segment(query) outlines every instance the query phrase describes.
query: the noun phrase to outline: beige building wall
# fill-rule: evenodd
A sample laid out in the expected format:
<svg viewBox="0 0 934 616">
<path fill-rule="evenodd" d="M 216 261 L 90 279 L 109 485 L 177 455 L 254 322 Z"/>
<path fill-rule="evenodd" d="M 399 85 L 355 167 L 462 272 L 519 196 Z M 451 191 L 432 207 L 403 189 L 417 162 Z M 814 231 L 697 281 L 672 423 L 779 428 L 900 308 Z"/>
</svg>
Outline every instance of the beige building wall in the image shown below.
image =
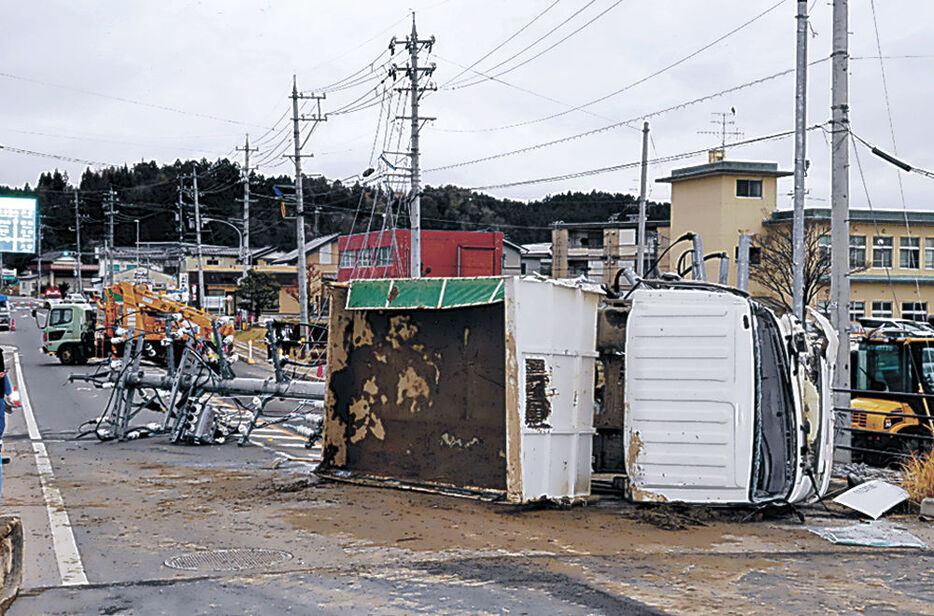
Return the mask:
<svg viewBox="0 0 934 616">
<path fill-rule="evenodd" d="M 752 175 L 723 174 L 681 180 L 672 182 L 672 197 L 670 237 L 672 241 L 687 232 L 699 233 L 702 237 L 705 254 L 725 252 L 731 260 L 729 285 L 736 285 L 735 256 L 739 234 L 754 235 L 763 232 L 763 222 L 776 207 L 777 178 Z M 741 179 L 762 180 L 762 196 L 758 198 L 736 197 L 736 181 Z M 711 260 L 706 263 L 707 280 L 717 281 L 719 272 L 719 260 Z M 673 249 L 670 258 L 671 268 L 676 267 L 680 255 L 691 248 L 690 243 L 684 243 Z M 750 291 L 754 294 L 761 293 L 752 281 Z"/>
<path fill-rule="evenodd" d="M 908 227 L 903 223 L 876 223 L 851 220 L 850 229 L 851 238 L 865 238 L 865 268 L 852 271 L 851 276 L 851 308 L 863 311 L 863 316 L 906 318 L 913 316 L 904 312 L 904 304 L 910 302 L 925 302 L 927 314 L 934 314 L 934 223 L 911 222 Z M 880 249 L 874 245 L 875 238 L 892 238 L 891 268 L 875 267 L 872 252 Z M 904 244 L 907 248 L 909 238 L 917 239 L 918 246 L 918 268 L 903 267 L 900 250 Z M 829 302 L 829 288 L 820 293 L 820 300 Z M 891 315 L 886 309 L 885 302 L 891 304 Z M 851 240 L 851 245 L 858 243 Z M 927 249 L 929 243 L 932 249 Z"/>
</svg>

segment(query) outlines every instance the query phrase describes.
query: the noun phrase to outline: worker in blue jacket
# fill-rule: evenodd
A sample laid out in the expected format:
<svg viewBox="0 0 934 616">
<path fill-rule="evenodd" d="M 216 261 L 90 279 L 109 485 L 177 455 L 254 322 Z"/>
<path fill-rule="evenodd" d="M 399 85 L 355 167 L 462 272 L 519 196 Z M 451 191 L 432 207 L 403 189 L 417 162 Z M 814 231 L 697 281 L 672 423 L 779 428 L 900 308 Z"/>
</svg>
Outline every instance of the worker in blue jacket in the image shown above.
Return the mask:
<svg viewBox="0 0 934 616">
<path fill-rule="evenodd" d="M 2 436 L 5 431 L 6 419 L 6 415 L 13 412 L 12 404 L 8 404 L 7 397 L 11 395 L 12 391 L 11 385 L 5 367 L 4 357 L 2 351 L 0 351 L 0 373 L 3 381 L 2 386 L 3 396 L 0 400 L 0 455 L 2 464 L 6 464 L 11 460 L 7 457 L 2 457 Z M 0 493 L 2 493 L 2 467 L 0 467 Z"/>
</svg>

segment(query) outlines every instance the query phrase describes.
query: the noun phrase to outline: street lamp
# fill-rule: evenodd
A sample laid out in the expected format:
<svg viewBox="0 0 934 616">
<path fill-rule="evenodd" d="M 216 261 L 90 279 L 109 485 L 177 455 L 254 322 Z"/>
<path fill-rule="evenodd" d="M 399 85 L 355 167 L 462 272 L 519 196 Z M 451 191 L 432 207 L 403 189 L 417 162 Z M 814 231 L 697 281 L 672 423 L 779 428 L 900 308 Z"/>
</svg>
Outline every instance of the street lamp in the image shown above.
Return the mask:
<svg viewBox="0 0 934 616">
<path fill-rule="evenodd" d="M 242 263 L 243 273 L 242 275 L 244 279 L 247 275 L 248 266 L 245 251 L 244 240 L 242 231 L 235 225 L 227 221 L 212 218 L 202 217 L 203 224 L 205 224 L 213 222 L 229 226 L 236 231 L 239 239 L 239 250 Z"/>
</svg>

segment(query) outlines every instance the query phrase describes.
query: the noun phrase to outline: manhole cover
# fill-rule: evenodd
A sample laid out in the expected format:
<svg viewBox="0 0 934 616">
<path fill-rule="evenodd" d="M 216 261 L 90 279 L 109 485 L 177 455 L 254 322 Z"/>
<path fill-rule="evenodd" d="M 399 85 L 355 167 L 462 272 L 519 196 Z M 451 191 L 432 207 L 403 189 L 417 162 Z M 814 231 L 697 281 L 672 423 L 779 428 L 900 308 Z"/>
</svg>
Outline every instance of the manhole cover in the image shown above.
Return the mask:
<svg viewBox="0 0 934 616">
<path fill-rule="evenodd" d="M 205 570 L 210 571 L 232 571 L 246 569 L 269 567 L 293 558 L 292 554 L 284 551 L 259 548 L 234 548 L 195 552 L 179 555 L 166 560 L 164 564 L 168 567 L 177 569 L 197 571 Z"/>
</svg>

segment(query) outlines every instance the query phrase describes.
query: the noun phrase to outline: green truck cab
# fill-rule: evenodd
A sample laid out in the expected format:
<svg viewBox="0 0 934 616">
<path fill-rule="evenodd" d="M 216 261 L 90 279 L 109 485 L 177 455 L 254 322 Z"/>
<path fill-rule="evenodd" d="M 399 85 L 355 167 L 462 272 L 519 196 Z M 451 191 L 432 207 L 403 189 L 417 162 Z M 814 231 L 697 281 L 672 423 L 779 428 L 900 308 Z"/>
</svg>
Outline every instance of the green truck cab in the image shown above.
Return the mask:
<svg viewBox="0 0 934 616">
<path fill-rule="evenodd" d="M 67 365 L 82 364 L 94 355 L 95 336 L 97 321 L 97 310 L 89 304 L 61 303 L 32 311 L 42 332 L 42 352 L 57 356 L 61 363 Z"/>
</svg>

